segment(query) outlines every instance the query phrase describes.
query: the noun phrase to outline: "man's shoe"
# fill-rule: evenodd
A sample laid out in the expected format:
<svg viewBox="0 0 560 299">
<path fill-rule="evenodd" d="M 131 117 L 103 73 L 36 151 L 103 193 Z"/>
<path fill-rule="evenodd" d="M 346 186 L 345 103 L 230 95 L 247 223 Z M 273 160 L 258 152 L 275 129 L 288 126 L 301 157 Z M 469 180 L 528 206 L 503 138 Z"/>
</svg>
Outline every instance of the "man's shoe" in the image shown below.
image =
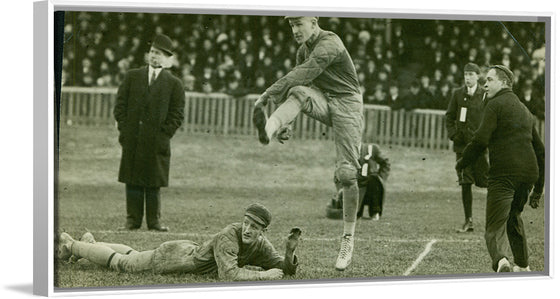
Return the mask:
<svg viewBox="0 0 560 299">
<path fill-rule="evenodd" d="M 341 248 L 335 266 L 336 270 L 342 271 L 346 269 L 349 265 L 351 262 L 354 244 L 354 239 L 352 235 L 344 235 L 342 238 L 341 244 Z"/>
<path fill-rule="evenodd" d="M 261 103 L 259 103 L 255 105 L 253 113 L 253 123 L 255 127 L 256 127 L 258 132 L 259 142 L 264 145 L 267 145 L 270 141 L 268 137 L 265 129 L 267 121 L 267 116 L 265 110 L 265 106 Z"/>
<path fill-rule="evenodd" d="M 473 232 L 474 230 L 474 226 L 472 218 L 468 218 L 465 222 L 461 229 L 457 229 L 457 233 L 462 233 Z"/>
<path fill-rule="evenodd" d="M 516 266 L 513 267 L 513 272 L 531 272 L 531 270 L 529 266 L 525 267 L 520 267 L 516 265 Z"/>
<path fill-rule="evenodd" d="M 498 264 L 498 268 L 496 272 L 511 272 L 512 270 L 511 265 L 507 259 L 507 258 L 503 257 L 505 258 L 500 259 L 499 263 Z"/>
<path fill-rule="evenodd" d="M 58 241 L 58 250 L 57 255 L 59 260 L 67 261 L 72 255 L 71 248 L 74 241 L 74 239 L 68 234 L 64 232 L 60 234 Z"/>
<path fill-rule="evenodd" d="M 169 228 L 165 226 L 162 226 L 158 224 L 159 225 L 155 225 L 149 228 L 150 231 L 167 232 L 169 231 Z"/>
<path fill-rule="evenodd" d="M 372 217 L 372 220 L 378 221 L 380 218 L 380 217 L 379 213 L 374 213 Z"/>
</svg>

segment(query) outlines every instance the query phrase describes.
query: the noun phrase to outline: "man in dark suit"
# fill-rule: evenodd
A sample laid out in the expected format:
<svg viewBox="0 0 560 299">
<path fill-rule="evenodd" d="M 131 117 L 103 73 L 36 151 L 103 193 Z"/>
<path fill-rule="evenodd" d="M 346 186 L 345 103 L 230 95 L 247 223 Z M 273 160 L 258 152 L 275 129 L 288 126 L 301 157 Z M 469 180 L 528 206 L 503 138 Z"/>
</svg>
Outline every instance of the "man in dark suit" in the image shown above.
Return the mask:
<svg viewBox="0 0 560 299">
<path fill-rule="evenodd" d="M 489 151 L 490 163 L 486 211 L 486 227 L 485 238 L 488 251 L 492 261 L 492 268 L 498 272 L 511 272 L 530 271 L 528 257 L 529 252 L 521 214 L 525 205 L 530 198 L 531 208 L 537 208 L 544 188 L 545 160 L 545 150 L 544 145 L 537 132 L 534 118 L 530 112 L 513 92 L 512 88 L 514 75 L 508 68 L 502 65 L 491 66 L 486 76 L 487 80 L 485 87 L 488 96 L 480 126 L 469 144 L 465 147 L 462 158 L 457 161 L 456 168 L 459 171 L 474 163 L 487 147 Z M 507 256 L 508 252 L 508 242 L 516 265 L 512 268 Z"/>
<path fill-rule="evenodd" d="M 160 220 L 161 201 L 160 196 L 160 187 L 168 187 L 168 182 L 170 162 L 170 140 L 182 123 L 184 118 L 185 95 L 181 80 L 162 67 L 169 66 L 169 62 L 172 55 L 172 41 L 168 36 L 158 34 L 154 37 L 147 58 L 148 66 L 128 71 L 118 90 L 117 101 L 114 111 L 114 115 L 118 124 L 119 136 L 119 142 L 122 147 L 122 153 L 118 181 L 126 184 L 126 207 L 127 215 L 125 229 L 131 230 L 140 228 L 142 223 L 144 206 L 145 201 L 146 219 L 148 229 L 158 231 L 168 231 L 168 227 L 162 226 Z"/>
<path fill-rule="evenodd" d="M 484 93 L 483 87 L 478 84 L 478 79 L 480 71 L 479 67 L 473 63 L 467 63 L 464 68 L 464 85 L 453 90 L 449 102 L 446 114 L 446 125 L 449 139 L 453 140 L 453 149 L 456 154 L 456 159 L 459 160 L 462 156 L 463 151 L 466 145 L 470 140 L 478 127 L 482 116 Z M 487 187 L 487 182 L 488 162 L 485 154 L 482 154 L 474 164 L 457 173 L 458 177 L 458 181 L 462 189 L 462 200 L 465 218 L 464 226 L 456 231 L 462 233 L 474 231 L 474 227 L 472 215 L 472 183 L 479 187 Z"/>
</svg>

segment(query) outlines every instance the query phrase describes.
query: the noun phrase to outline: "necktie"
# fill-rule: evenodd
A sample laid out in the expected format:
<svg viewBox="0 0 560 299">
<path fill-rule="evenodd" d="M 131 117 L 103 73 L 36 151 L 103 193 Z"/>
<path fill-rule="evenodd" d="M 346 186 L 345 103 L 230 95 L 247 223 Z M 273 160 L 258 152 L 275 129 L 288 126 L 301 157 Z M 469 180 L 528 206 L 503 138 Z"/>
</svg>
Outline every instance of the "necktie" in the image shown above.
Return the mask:
<svg viewBox="0 0 560 299">
<path fill-rule="evenodd" d="M 155 80 L 156 78 L 156 72 L 154 69 L 152 72 L 152 75 L 150 79 L 149 84 L 151 86 Z"/>
</svg>

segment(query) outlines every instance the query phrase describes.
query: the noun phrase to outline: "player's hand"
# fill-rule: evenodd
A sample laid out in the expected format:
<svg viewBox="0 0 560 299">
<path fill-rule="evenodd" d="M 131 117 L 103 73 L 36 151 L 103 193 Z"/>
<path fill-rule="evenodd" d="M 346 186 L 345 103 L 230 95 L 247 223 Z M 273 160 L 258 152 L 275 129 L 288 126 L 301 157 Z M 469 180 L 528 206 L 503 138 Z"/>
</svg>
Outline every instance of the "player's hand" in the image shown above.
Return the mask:
<svg viewBox="0 0 560 299">
<path fill-rule="evenodd" d="M 279 143 L 284 144 L 284 141 L 288 140 L 291 138 L 292 134 L 292 129 L 290 125 L 282 127 L 277 131 L 276 136 L 276 137 Z"/>
<path fill-rule="evenodd" d="M 541 199 L 542 195 L 541 193 L 537 193 L 533 191 L 530 195 L 529 198 L 529 202 L 530 206 L 534 209 L 538 208 L 540 201 L 540 197 Z"/>
<path fill-rule="evenodd" d="M 297 247 L 302 231 L 299 227 L 295 227 L 293 228 L 292 228 L 288 236 L 286 244 L 286 251 L 291 252 L 295 251 Z"/>
<path fill-rule="evenodd" d="M 250 265 L 246 265 L 242 268 L 253 271 L 264 271 L 264 269 L 263 268 L 259 266 Z"/>
<path fill-rule="evenodd" d="M 283 270 L 276 268 L 272 268 L 274 269 L 265 270 L 267 271 L 262 272 L 262 278 L 266 280 L 270 280 L 281 279 L 284 275 Z"/>
</svg>

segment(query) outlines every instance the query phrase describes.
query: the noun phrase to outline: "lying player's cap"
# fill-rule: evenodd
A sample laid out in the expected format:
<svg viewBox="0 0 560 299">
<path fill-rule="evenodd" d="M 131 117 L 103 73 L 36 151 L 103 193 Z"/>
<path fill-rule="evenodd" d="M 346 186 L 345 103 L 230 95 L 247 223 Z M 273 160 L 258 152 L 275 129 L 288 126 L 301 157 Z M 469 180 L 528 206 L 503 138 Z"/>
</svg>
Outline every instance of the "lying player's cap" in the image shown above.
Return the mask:
<svg viewBox="0 0 560 299">
<path fill-rule="evenodd" d="M 261 204 L 257 203 L 253 203 L 246 208 L 245 215 L 246 216 L 250 218 L 254 221 L 260 224 L 266 228 L 270 223 L 272 218 L 271 214 L 267 208 Z"/>
</svg>

